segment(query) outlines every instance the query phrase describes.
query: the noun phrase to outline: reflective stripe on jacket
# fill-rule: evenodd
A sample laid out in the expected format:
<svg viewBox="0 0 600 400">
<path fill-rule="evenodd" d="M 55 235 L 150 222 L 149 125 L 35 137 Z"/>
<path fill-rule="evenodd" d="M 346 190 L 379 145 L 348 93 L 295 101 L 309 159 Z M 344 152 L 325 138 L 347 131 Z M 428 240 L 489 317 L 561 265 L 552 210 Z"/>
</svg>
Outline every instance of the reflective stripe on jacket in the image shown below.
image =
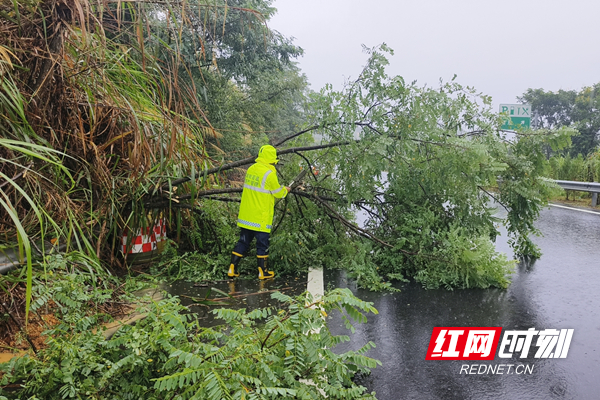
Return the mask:
<svg viewBox="0 0 600 400">
<path fill-rule="evenodd" d="M 270 233 L 272 228 L 274 209 L 274 198 L 284 198 L 287 194 L 287 190 L 279 184 L 274 166 L 262 161 L 259 156 L 256 164 L 252 165 L 248 170 L 246 174 L 237 224 L 238 226 L 252 230 Z"/>
</svg>

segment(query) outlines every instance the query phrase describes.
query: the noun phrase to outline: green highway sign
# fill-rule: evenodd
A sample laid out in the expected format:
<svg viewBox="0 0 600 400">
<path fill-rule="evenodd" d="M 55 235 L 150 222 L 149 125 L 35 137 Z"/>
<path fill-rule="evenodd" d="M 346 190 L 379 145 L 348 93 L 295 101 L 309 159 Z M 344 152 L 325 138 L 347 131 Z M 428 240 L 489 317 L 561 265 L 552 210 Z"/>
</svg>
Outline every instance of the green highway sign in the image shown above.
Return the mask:
<svg viewBox="0 0 600 400">
<path fill-rule="evenodd" d="M 504 123 L 501 128 L 505 130 L 515 130 L 519 128 L 529 128 L 531 119 L 531 105 L 525 104 L 500 104 L 500 113 L 507 117 Z"/>
</svg>

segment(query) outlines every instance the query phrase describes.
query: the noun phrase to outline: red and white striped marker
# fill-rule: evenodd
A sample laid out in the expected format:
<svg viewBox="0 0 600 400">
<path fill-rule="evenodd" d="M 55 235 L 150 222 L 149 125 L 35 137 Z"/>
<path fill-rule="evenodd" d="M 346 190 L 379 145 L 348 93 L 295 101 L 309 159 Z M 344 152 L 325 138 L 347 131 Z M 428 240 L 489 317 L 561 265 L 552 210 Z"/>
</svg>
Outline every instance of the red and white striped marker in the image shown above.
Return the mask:
<svg viewBox="0 0 600 400">
<path fill-rule="evenodd" d="M 159 244 L 167 240 L 166 229 L 166 223 L 165 218 L 160 218 L 153 227 L 139 228 L 136 236 L 130 239 L 128 233 L 127 229 L 124 230 L 122 238 L 122 250 L 123 254 L 135 254 L 151 252 L 157 250 Z"/>
</svg>

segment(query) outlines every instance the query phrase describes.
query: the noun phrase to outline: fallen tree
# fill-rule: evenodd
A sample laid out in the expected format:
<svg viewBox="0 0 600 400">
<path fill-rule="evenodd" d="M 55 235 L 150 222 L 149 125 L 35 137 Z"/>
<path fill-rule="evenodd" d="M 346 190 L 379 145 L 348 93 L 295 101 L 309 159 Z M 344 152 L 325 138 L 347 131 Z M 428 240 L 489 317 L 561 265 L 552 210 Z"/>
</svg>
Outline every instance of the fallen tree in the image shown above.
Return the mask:
<svg viewBox="0 0 600 400">
<path fill-rule="evenodd" d="M 335 243 L 341 248 L 351 249 L 351 256 L 340 261 L 349 265 L 355 260 L 362 260 L 355 268 L 357 276 L 368 277 L 366 284 L 376 288 L 393 279 L 414 278 L 428 287 L 506 287 L 513 262 L 495 250 L 493 242 L 499 233 L 499 223 L 506 226 L 514 252 L 519 256 L 540 257 L 540 252 L 530 238 L 537 233 L 534 222 L 555 186 L 544 178 L 544 144 L 559 148 L 569 145 L 573 130 L 526 131 L 509 134 L 500 130 L 501 118 L 491 110 L 491 99 L 452 81 L 435 89 L 408 84 L 400 77 L 388 77 L 385 72 L 387 47 L 371 50 L 367 65 L 357 79 L 338 92 L 329 88 L 314 97 L 308 127 L 274 144 L 292 143 L 291 147 L 277 150 L 284 160 L 280 173 L 284 183 L 303 168 L 314 173 L 302 190 L 296 190 L 277 207 L 280 216 L 275 231 L 273 251 L 275 258 L 292 270 L 296 266 L 338 264 L 339 252 L 326 255 Z M 219 188 L 178 195 L 169 189 L 192 180 L 246 166 L 254 162 L 254 156 L 198 172 L 194 175 L 158 185 L 164 191 L 157 190 L 146 199 L 148 206 L 165 206 L 182 207 L 182 203 L 192 204 L 216 194 L 239 194 L 242 188 Z M 362 221 L 358 225 L 353 219 L 356 210 L 363 210 Z M 313 132 L 320 135 L 321 144 L 310 145 Z M 498 206 L 506 212 L 502 218 L 494 213 Z"/>
</svg>

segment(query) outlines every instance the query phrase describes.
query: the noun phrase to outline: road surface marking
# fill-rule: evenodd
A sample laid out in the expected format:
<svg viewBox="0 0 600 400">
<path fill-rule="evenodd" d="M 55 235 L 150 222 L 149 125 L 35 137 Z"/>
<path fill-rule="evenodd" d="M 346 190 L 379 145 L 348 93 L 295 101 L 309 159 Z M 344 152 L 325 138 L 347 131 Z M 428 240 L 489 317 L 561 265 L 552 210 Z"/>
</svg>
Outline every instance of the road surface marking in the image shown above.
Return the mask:
<svg viewBox="0 0 600 400">
<path fill-rule="evenodd" d="M 549 203 L 550 206 L 552 206 L 566 209 L 571 210 L 583 212 L 598 215 L 600 215 L 600 212 L 588 210 L 586 210 L 575 208 L 565 206 Z"/>
</svg>

